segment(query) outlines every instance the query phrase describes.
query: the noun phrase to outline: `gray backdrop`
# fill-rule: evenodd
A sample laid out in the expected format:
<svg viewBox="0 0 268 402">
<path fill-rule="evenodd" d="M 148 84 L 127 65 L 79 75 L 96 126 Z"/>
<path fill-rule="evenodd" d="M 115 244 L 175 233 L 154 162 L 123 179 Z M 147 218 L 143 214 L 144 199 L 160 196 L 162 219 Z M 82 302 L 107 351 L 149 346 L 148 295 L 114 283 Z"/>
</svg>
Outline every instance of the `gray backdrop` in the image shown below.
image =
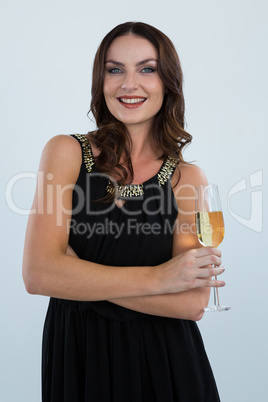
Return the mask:
<svg viewBox="0 0 268 402">
<path fill-rule="evenodd" d="M 27 295 L 21 277 L 21 264 L 28 209 L 31 205 L 35 186 L 35 177 L 42 149 L 51 137 L 58 134 L 85 133 L 95 126 L 86 116 L 89 107 L 92 63 L 96 49 L 104 35 L 117 24 L 130 20 L 147 22 L 159 28 L 172 39 L 180 56 L 185 77 L 185 89 L 187 128 L 195 139 L 185 153 L 186 160 L 194 160 L 207 174 L 209 181 L 219 184 L 226 225 L 226 237 L 221 246 L 226 271 L 223 276 L 228 285 L 219 291 L 222 302 L 233 306 L 230 311 L 216 315 L 207 313 L 199 324 L 223 402 L 244 402 L 263 401 L 266 395 L 267 377 L 267 304 L 266 290 L 268 281 L 266 250 L 267 217 L 264 206 L 267 193 L 265 186 L 267 166 L 266 158 L 267 110 L 267 2 L 263 0 L 195 0 L 135 1 L 45 0 L 2 0 L 0 18 L 1 42 L 1 186 L 3 190 L 1 200 L 2 219 L 1 232 L 1 271 L 0 400 L 7 402 L 40 402 L 40 362 L 42 329 L 48 301 L 46 297 Z"/>
</svg>

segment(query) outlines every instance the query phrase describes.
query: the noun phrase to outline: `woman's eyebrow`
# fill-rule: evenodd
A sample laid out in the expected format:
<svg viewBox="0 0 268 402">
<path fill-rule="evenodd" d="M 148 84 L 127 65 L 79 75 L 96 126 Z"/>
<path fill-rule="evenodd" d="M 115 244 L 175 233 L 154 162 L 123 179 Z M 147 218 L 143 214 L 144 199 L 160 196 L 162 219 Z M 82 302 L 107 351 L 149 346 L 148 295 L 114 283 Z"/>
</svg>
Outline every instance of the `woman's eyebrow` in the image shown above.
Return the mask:
<svg viewBox="0 0 268 402">
<path fill-rule="evenodd" d="M 157 63 L 158 61 L 158 60 L 153 58 L 150 58 L 143 60 L 137 63 L 136 65 L 139 66 L 147 63 L 151 61 L 153 61 Z"/>
<path fill-rule="evenodd" d="M 149 59 L 145 59 L 137 63 L 136 66 L 139 66 L 147 63 L 151 61 L 157 62 L 159 60 L 152 58 L 147 58 Z M 110 59 L 104 62 L 106 63 L 104 64 L 109 63 L 110 63 L 121 66 L 124 66 L 124 64 L 120 62 Z"/>
<path fill-rule="evenodd" d="M 108 60 L 104 62 L 106 63 L 105 64 L 109 63 L 117 65 L 124 66 L 124 64 L 116 61 L 114 60 Z"/>
</svg>

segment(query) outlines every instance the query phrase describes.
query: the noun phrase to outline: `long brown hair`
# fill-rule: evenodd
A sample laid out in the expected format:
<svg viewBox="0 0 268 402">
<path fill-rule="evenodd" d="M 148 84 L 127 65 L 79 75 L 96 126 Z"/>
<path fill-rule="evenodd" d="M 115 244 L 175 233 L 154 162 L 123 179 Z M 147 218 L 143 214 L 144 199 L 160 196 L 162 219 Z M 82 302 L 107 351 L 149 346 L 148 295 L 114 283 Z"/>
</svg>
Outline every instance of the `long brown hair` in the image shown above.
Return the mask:
<svg viewBox="0 0 268 402">
<path fill-rule="evenodd" d="M 96 54 L 93 67 L 92 84 L 92 94 L 91 107 L 90 111 L 94 116 L 98 130 L 89 136 L 93 144 L 98 147 L 101 151 L 95 162 L 96 168 L 100 171 L 107 174 L 117 173 L 121 176 L 120 184 L 125 184 L 129 173 L 133 180 L 133 169 L 130 156 L 132 142 L 129 134 L 124 124 L 115 118 L 110 112 L 106 105 L 103 92 L 105 58 L 109 47 L 114 39 L 120 36 L 131 34 L 144 38 L 151 42 L 158 52 L 158 73 L 164 85 L 165 90 L 165 94 L 162 106 L 156 116 L 153 124 L 152 133 L 154 144 L 156 149 L 161 149 L 163 153 L 162 158 L 163 159 L 169 156 L 183 161 L 182 152 L 183 148 L 192 141 L 192 136 L 184 130 L 184 119 L 185 107 L 183 91 L 183 76 L 180 61 L 174 46 L 170 39 L 163 33 L 151 25 L 139 22 L 127 22 L 117 26 L 108 33 L 101 42 Z M 122 156 L 127 170 L 119 163 Z"/>
</svg>

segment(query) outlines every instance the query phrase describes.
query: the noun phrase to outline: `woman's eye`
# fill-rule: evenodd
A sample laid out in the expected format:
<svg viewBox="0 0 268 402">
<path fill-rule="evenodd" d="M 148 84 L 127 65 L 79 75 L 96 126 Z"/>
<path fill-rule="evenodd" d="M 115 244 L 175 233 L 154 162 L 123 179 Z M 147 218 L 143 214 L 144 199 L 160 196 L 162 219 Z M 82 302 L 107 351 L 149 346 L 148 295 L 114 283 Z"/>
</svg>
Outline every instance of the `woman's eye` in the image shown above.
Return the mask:
<svg viewBox="0 0 268 402">
<path fill-rule="evenodd" d="M 121 70 L 118 68 L 112 68 L 107 71 L 112 74 L 116 74 L 121 73 Z"/>
<path fill-rule="evenodd" d="M 146 67 L 142 69 L 142 72 L 147 73 L 151 73 L 157 71 L 153 68 L 151 67 Z"/>
</svg>

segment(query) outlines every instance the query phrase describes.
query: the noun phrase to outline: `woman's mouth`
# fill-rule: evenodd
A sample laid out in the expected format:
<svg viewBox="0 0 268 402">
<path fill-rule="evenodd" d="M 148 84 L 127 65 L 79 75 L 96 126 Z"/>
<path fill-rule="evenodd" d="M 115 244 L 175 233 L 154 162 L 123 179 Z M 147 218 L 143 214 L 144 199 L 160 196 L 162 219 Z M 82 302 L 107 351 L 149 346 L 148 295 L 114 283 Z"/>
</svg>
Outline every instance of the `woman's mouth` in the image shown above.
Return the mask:
<svg viewBox="0 0 268 402">
<path fill-rule="evenodd" d="M 117 99 L 124 107 L 131 108 L 139 107 L 140 106 L 145 102 L 147 98 L 141 97 L 118 97 Z"/>
</svg>

